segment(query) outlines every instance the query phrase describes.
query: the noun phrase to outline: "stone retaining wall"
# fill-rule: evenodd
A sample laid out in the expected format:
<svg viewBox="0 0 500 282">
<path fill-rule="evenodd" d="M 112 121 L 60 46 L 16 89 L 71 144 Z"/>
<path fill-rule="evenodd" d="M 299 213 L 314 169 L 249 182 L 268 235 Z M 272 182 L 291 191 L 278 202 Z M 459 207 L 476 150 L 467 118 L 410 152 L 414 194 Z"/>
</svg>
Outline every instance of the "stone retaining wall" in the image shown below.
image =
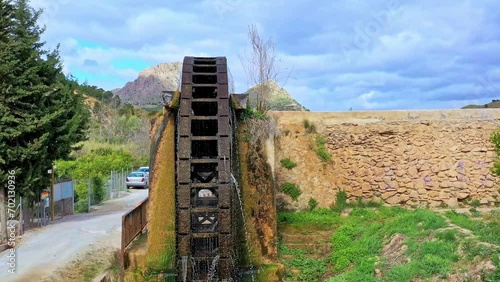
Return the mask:
<svg viewBox="0 0 500 282">
<path fill-rule="evenodd" d="M 275 143 L 274 170 L 278 185 L 288 182 L 297 184 L 303 192 L 296 202 L 286 195 L 281 195 L 281 202 L 289 208 L 306 208 L 310 198 L 317 200 L 321 206 L 328 206 L 332 204 L 339 189 L 346 191 L 351 201 L 360 199 L 381 201 L 389 205 L 424 206 L 447 206 L 454 207 L 476 200 L 485 205 L 491 205 L 499 201 L 498 177 L 492 174 L 490 170 L 496 157 L 493 145 L 490 140 L 491 133 L 499 127 L 500 110 L 484 110 L 414 111 L 319 113 L 303 112 L 271 112 L 281 132 Z M 307 133 L 303 125 L 305 119 L 316 126 L 318 134 L 325 136 L 327 140 L 327 150 L 332 156 L 332 162 L 322 162 L 312 148 L 315 137 L 315 133 Z M 297 167 L 289 170 L 282 167 L 280 160 L 288 158 L 297 163 Z"/>
</svg>

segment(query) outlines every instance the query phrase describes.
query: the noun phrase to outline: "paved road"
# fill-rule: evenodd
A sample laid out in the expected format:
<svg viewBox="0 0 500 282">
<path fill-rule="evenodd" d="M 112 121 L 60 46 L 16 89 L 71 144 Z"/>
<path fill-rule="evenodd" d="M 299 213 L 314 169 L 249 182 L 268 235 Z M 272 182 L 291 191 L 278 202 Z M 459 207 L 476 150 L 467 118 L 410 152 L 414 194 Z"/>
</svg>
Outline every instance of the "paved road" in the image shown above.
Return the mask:
<svg viewBox="0 0 500 282">
<path fill-rule="evenodd" d="M 16 248 L 16 255 L 17 263 L 15 275 L 9 273 L 8 258 L 8 250 L 0 253 L 0 281 L 4 282 L 11 281 L 38 281 L 43 277 L 50 275 L 59 267 L 74 259 L 81 253 L 90 250 L 93 244 L 103 245 L 120 248 L 121 232 L 121 216 L 149 195 L 147 190 L 137 190 L 133 189 L 129 195 L 125 197 L 108 201 L 103 204 L 90 213 L 68 216 L 43 228 L 26 232 Z"/>
</svg>

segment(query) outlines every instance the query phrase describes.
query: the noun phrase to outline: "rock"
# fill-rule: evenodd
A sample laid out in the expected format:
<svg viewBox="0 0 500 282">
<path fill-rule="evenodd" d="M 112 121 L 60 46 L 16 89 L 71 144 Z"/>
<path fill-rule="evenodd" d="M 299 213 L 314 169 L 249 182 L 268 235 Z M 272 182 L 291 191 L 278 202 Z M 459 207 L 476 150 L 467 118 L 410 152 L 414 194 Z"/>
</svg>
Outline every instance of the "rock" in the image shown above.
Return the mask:
<svg viewBox="0 0 500 282">
<path fill-rule="evenodd" d="M 366 191 L 370 191 L 371 189 L 371 185 L 370 185 L 367 183 L 362 183 L 361 186 L 361 188 L 363 192 Z"/>
<path fill-rule="evenodd" d="M 397 193 L 404 193 L 408 190 L 405 188 L 399 188 L 397 191 Z"/>
<path fill-rule="evenodd" d="M 416 168 L 412 166 L 412 168 L 411 166 L 408 170 L 409 177 L 410 176 L 413 178 L 418 177 L 418 172 Z"/>
<path fill-rule="evenodd" d="M 458 193 L 457 197 L 461 200 L 466 198 L 469 197 L 469 193 Z"/>
<path fill-rule="evenodd" d="M 450 192 L 448 191 L 440 191 L 439 194 L 439 198 L 443 200 L 449 199 L 450 197 Z"/>
<path fill-rule="evenodd" d="M 383 193 L 381 197 L 382 197 L 382 199 L 386 200 L 390 197 L 398 193 L 395 191 L 389 191 L 391 192 L 387 192 Z"/>
<path fill-rule="evenodd" d="M 415 191 L 411 191 L 409 197 L 414 199 L 419 197 L 419 196 L 418 192 L 414 190 Z"/>
<path fill-rule="evenodd" d="M 457 198 L 451 198 L 449 199 L 445 202 L 448 207 L 453 208 L 457 208 L 458 206 L 458 202 Z"/>
<path fill-rule="evenodd" d="M 419 182 L 416 182 L 414 186 L 415 188 L 415 189 L 419 190 L 421 189 L 425 189 L 425 183 L 421 181 L 417 181 Z"/>
<path fill-rule="evenodd" d="M 363 195 L 363 191 L 361 190 L 354 190 L 356 191 L 352 191 L 351 194 L 353 196 L 357 197 L 361 197 Z"/>
<path fill-rule="evenodd" d="M 435 191 L 430 191 L 428 194 L 428 196 L 434 199 L 438 199 L 440 198 L 439 196 L 439 192 Z"/>
<path fill-rule="evenodd" d="M 398 183 L 395 181 L 390 181 L 388 184 L 387 182 L 388 186 L 386 189 L 389 190 L 397 190 L 399 187 Z"/>
<path fill-rule="evenodd" d="M 407 202 L 410 198 L 411 197 L 405 194 L 404 194 L 400 196 L 400 201 L 403 202 Z"/>
<path fill-rule="evenodd" d="M 420 141 L 415 141 L 413 144 L 416 146 L 420 146 L 418 147 L 423 146 L 427 143 Z"/>
<path fill-rule="evenodd" d="M 463 189 L 467 189 L 467 183 L 461 182 L 459 181 L 454 183 L 454 187 L 461 190 Z"/>
<path fill-rule="evenodd" d="M 419 170 L 419 172 L 425 172 L 430 170 L 430 166 L 426 164 L 425 164 L 421 166 Z"/>
<path fill-rule="evenodd" d="M 391 204 L 396 204 L 400 203 L 400 197 L 397 195 L 395 195 L 391 197 L 387 199 L 386 198 L 386 203 Z"/>
<path fill-rule="evenodd" d="M 438 207 L 443 203 L 439 201 L 435 201 L 431 200 L 430 202 L 429 200 L 429 206 L 432 208 L 436 208 Z"/>
<path fill-rule="evenodd" d="M 451 187 L 450 183 L 448 181 L 444 181 L 440 183 L 439 187 L 443 188 L 447 188 Z"/>
<path fill-rule="evenodd" d="M 406 183 L 411 183 L 414 181 L 410 178 L 407 177 L 403 178 L 399 181 L 405 183 L 408 184 Z"/>
<path fill-rule="evenodd" d="M 440 170 L 439 166 L 435 165 L 431 167 L 431 172 L 435 173 L 436 175 Z"/>
</svg>

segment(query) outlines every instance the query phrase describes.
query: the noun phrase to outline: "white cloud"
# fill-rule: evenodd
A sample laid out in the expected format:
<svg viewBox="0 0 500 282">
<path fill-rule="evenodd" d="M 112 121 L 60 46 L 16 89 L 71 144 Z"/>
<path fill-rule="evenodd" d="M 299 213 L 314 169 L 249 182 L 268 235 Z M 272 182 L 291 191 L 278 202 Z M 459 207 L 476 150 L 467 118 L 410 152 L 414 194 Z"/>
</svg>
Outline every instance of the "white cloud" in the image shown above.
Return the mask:
<svg viewBox="0 0 500 282">
<path fill-rule="evenodd" d="M 127 67 L 115 68 L 112 63 L 117 60 L 139 60 L 153 65 L 164 62 L 182 61 L 184 56 L 227 56 L 237 92 L 244 92 L 248 85 L 238 55 L 248 48 L 246 36 L 248 24 L 257 24 L 264 37 L 271 37 L 277 43 L 278 57 L 282 59 L 282 80 L 289 78 L 285 88 L 300 102 L 312 110 L 333 110 L 364 109 L 456 107 L 461 103 L 489 99 L 498 93 L 482 90 L 500 88 L 500 56 L 497 51 L 500 46 L 500 2 L 493 0 L 456 2 L 451 0 L 436 1 L 424 0 L 332 1 L 278 1 L 208 0 L 195 2 L 151 0 L 146 2 L 121 0 L 75 2 L 67 0 L 33 0 L 32 5 L 46 9 L 47 33 L 43 36 L 50 48 L 61 42 L 61 52 L 66 70 L 92 71 L 102 76 L 109 75 L 112 79 L 88 81 L 101 87 L 112 88 L 122 86 L 137 75 L 137 70 Z M 478 78 L 486 78 L 488 87 L 479 86 Z M 84 66 L 91 60 L 96 62 L 100 67 Z M 93 43 L 98 46 L 82 46 L 81 42 Z M 386 9 L 390 3 L 396 3 L 393 8 Z"/>
</svg>

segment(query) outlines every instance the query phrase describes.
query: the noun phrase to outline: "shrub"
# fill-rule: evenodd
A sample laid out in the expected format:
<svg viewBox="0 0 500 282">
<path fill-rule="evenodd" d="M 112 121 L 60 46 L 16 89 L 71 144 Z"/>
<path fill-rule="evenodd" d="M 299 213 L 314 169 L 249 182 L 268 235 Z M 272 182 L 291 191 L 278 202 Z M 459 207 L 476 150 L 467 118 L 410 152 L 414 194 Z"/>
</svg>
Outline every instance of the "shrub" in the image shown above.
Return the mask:
<svg viewBox="0 0 500 282">
<path fill-rule="evenodd" d="M 500 130 L 497 130 L 493 132 L 490 137 L 491 142 L 494 144 L 497 155 L 500 155 Z M 492 172 L 497 175 L 500 175 L 500 158 L 497 158 L 493 164 L 493 166 L 491 169 Z"/>
<path fill-rule="evenodd" d="M 88 208 L 88 200 L 86 199 L 82 199 L 84 200 L 78 200 L 80 201 L 76 202 L 74 208 L 75 212 L 80 213 L 87 213 L 89 211 Z"/>
<path fill-rule="evenodd" d="M 336 212 L 341 213 L 347 205 L 347 194 L 345 191 L 341 190 L 337 193 L 336 197 L 336 201 L 331 207 L 332 211 Z"/>
<path fill-rule="evenodd" d="M 316 132 L 316 127 L 313 123 L 306 119 L 303 120 L 303 125 L 306 130 L 306 133 L 310 134 L 311 133 L 316 133 L 317 131 Z"/>
<path fill-rule="evenodd" d="M 290 183 L 286 183 L 281 186 L 281 191 L 286 194 L 290 196 L 293 200 L 297 200 L 298 198 L 302 193 L 300 189 L 297 185 Z"/>
<path fill-rule="evenodd" d="M 243 113 L 243 117 L 242 115 L 243 120 L 252 119 L 266 119 L 266 117 L 265 113 L 261 112 L 256 109 L 252 107 L 247 107 Z"/>
<path fill-rule="evenodd" d="M 326 138 L 324 136 L 317 134 L 314 141 L 314 150 L 317 155 L 321 160 L 321 161 L 326 162 L 330 160 L 331 158 L 331 154 L 327 152 L 327 150 L 325 146 L 327 142 Z"/>
<path fill-rule="evenodd" d="M 298 165 L 289 158 L 284 158 L 286 159 L 282 159 L 280 162 L 283 167 L 287 169 L 291 169 L 297 166 Z"/>
<path fill-rule="evenodd" d="M 309 210 L 311 211 L 315 210 L 318 204 L 318 203 L 314 198 L 310 198 L 308 202 Z"/>
<path fill-rule="evenodd" d="M 480 206 L 480 201 L 476 199 L 477 200 L 473 200 L 470 204 L 472 207 L 476 208 Z"/>
<path fill-rule="evenodd" d="M 100 203 L 105 199 L 106 193 L 104 186 L 104 182 L 102 178 L 98 177 L 94 177 L 91 181 L 92 185 L 92 204 L 96 204 Z"/>
</svg>

